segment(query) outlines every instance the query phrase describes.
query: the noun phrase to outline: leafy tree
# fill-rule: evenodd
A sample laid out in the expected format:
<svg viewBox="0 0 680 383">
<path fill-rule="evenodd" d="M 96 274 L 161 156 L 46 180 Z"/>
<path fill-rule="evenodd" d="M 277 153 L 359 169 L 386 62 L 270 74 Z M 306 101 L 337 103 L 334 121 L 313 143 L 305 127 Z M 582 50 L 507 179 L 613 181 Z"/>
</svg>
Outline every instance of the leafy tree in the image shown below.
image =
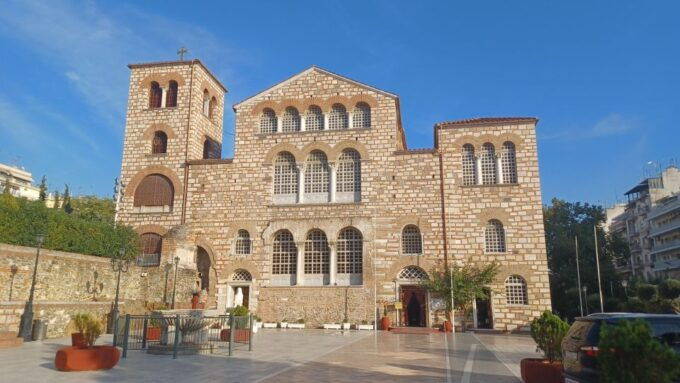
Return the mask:
<svg viewBox="0 0 680 383">
<path fill-rule="evenodd" d="M 55 191 L 54 194 L 54 203 L 53 208 L 55 209 L 59 209 L 60 207 L 60 195 L 58 191 Z"/>
<path fill-rule="evenodd" d="M 644 301 L 650 301 L 656 296 L 657 290 L 655 286 L 650 284 L 643 283 L 643 284 L 638 285 L 637 290 L 637 296 L 643 300 Z"/>
<path fill-rule="evenodd" d="M 680 280 L 674 279 L 667 279 L 660 283 L 658 287 L 658 293 L 662 298 L 672 300 L 680 298 Z"/>
<path fill-rule="evenodd" d="M 72 215 L 74 216 L 92 221 L 113 222 L 115 214 L 115 203 L 113 200 L 106 198 L 102 198 L 95 196 L 79 196 L 71 199 L 71 205 L 73 209 Z"/>
<path fill-rule="evenodd" d="M 47 180 L 45 175 L 43 175 L 39 187 L 39 200 L 44 202 L 47 198 Z"/>
<path fill-rule="evenodd" d="M 548 310 L 545 310 L 540 317 L 535 318 L 531 323 L 531 335 L 537 345 L 537 351 L 542 351 L 546 359 L 551 362 L 562 359 L 561 348 L 562 340 L 569 329 L 569 325 L 559 317 L 555 315 Z"/>
<path fill-rule="evenodd" d="M 5 179 L 3 190 L 3 194 L 10 195 L 11 195 L 11 188 L 10 184 L 9 179 L 8 177 L 7 179 Z"/>
</svg>

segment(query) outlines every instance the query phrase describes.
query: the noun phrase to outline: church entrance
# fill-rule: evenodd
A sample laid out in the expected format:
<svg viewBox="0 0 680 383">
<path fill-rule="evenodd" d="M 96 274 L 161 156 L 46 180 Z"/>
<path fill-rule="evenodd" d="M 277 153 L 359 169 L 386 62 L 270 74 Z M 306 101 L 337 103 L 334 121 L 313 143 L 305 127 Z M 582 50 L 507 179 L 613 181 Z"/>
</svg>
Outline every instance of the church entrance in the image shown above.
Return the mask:
<svg viewBox="0 0 680 383">
<path fill-rule="evenodd" d="M 475 304 L 475 309 L 476 327 L 480 329 L 493 329 L 493 313 L 490 298 L 491 294 L 489 290 L 485 288 L 488 298 L 484 299 L 476 299 Z"/>
<path fill-rule="evenodd" d="M 426 320 L 427 314 L 427 294 L 424 288 L 420 286 L 407 286 L 402 285 L 401 288 L 402 315 L 403 325 L 411 327 L 424 327 L 428 324 Z"/>
<path fill-rule="evenodd" d="M 250 295 L 249 286 L 232 286 L 232 293 L 234 298 L 233 302 L 235 307 L 239 305 L 246 307 L 244 308 L 249 308 L 249 297 Z"/>
<path fill-rule="evenodd" d="M 196 263 L 198 274 L 199 272 L 200 283 L 199 290 L 206 290 L 206 292 L 210 292 L 210 274 L 211 262 L 210 257 L 208 253 L 204 248 L 199 246 L 197 249 Z"/>
</svg>

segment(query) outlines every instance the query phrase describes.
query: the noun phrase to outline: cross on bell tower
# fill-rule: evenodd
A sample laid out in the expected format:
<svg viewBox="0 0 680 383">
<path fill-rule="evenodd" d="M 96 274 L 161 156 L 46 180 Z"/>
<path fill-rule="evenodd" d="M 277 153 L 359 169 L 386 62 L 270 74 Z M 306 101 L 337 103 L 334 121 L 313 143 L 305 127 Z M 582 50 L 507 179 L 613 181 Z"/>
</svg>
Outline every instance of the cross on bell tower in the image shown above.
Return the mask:
<svg viewBox="0 0 680 383">
<path fill-rule="evenodd" d="M 184 61 L 184 56 L 187 52 L 188 54 L 188 49 L 186 49 L 183 45 L 177 52 L 177 53 L 180 57 L 180 61 Z"/>
</svg>

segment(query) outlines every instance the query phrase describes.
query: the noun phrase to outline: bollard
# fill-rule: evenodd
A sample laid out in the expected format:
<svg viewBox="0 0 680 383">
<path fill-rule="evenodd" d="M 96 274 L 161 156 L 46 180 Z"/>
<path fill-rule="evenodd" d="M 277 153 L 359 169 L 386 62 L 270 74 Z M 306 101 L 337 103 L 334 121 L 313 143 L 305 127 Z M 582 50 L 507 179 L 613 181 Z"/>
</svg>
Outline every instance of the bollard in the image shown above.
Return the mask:
<svg viewBox="0 0 680 383">
<path fill-rule="evenodd" d="M 230 315 L 229 320 L 229 338 L 228 355 L 232 357 L 232 349 L 234 340 L 235 326 L 235 317 L 232 315 Z"/>
<path fill-rule="evenodd" d="M 250 330 L 249 337 L 249 351 L 252 351 L 253 349 L 253 344 L 252 346 L 253 340 L 253 315 L 251 312 L 249 315 L 249 326 Z"/>
<path fill-rule="evenodd" d="M 126 314 L 125 320 L 124 335 L 124 342 L 123 347 L 122 358 L 126 358 L 127 357 L 128 345 L 129 336 L 130 322 L 130 314 Z"/>
<path fill-rule="evenodd" d="M 147 340 L 148 320 L 148 316 L 145 315 L 144 318 L 143 324 L 142 343 L 142 349 L 146 349 L 147 345 Z"/>
<path fill-rule="evenodd" d="M 173 359 L 177 359 L 179 343 L 180 319 L 180 315 L 178 314 L 176 315 L 175 324 L 175 337 L 173 347 Z"/>
</svg>

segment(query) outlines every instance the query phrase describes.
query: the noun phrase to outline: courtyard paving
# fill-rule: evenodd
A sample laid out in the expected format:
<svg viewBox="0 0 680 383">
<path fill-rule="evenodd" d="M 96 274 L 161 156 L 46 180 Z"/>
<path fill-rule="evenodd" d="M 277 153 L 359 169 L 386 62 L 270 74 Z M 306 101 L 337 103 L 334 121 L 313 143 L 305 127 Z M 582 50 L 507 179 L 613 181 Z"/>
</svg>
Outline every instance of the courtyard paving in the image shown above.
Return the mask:
<svg viewBox="0 0 680 383">
<path fill-rule="evenodd" d="M 208 356 L 181 356 L 174 361 L 171 356 L 156 356 L 133 350 L 113 370 L 94 372 L 65 373 L 55 370 L 53 362 L 55 351 L 69 341 L 63 339 L 27 343 L 20 348 L 0 350 L 0 380 L 10 382 L 265 382 L 394 382 L 519 383 L 519 362 L 522 358 L 536 356 L 534 343 L 529 337 L 512 335 L 448 334 L 394 334 L 383 332 L 338 332 L 318 330 L 263 330 L 255 336 L 254 351 L 248 352 L 246 347 L 240 346 L 231 358 L 222 352 Z M 110 337 L 101 337 L 100 344 L 110 341 Z"/>
</svg>

